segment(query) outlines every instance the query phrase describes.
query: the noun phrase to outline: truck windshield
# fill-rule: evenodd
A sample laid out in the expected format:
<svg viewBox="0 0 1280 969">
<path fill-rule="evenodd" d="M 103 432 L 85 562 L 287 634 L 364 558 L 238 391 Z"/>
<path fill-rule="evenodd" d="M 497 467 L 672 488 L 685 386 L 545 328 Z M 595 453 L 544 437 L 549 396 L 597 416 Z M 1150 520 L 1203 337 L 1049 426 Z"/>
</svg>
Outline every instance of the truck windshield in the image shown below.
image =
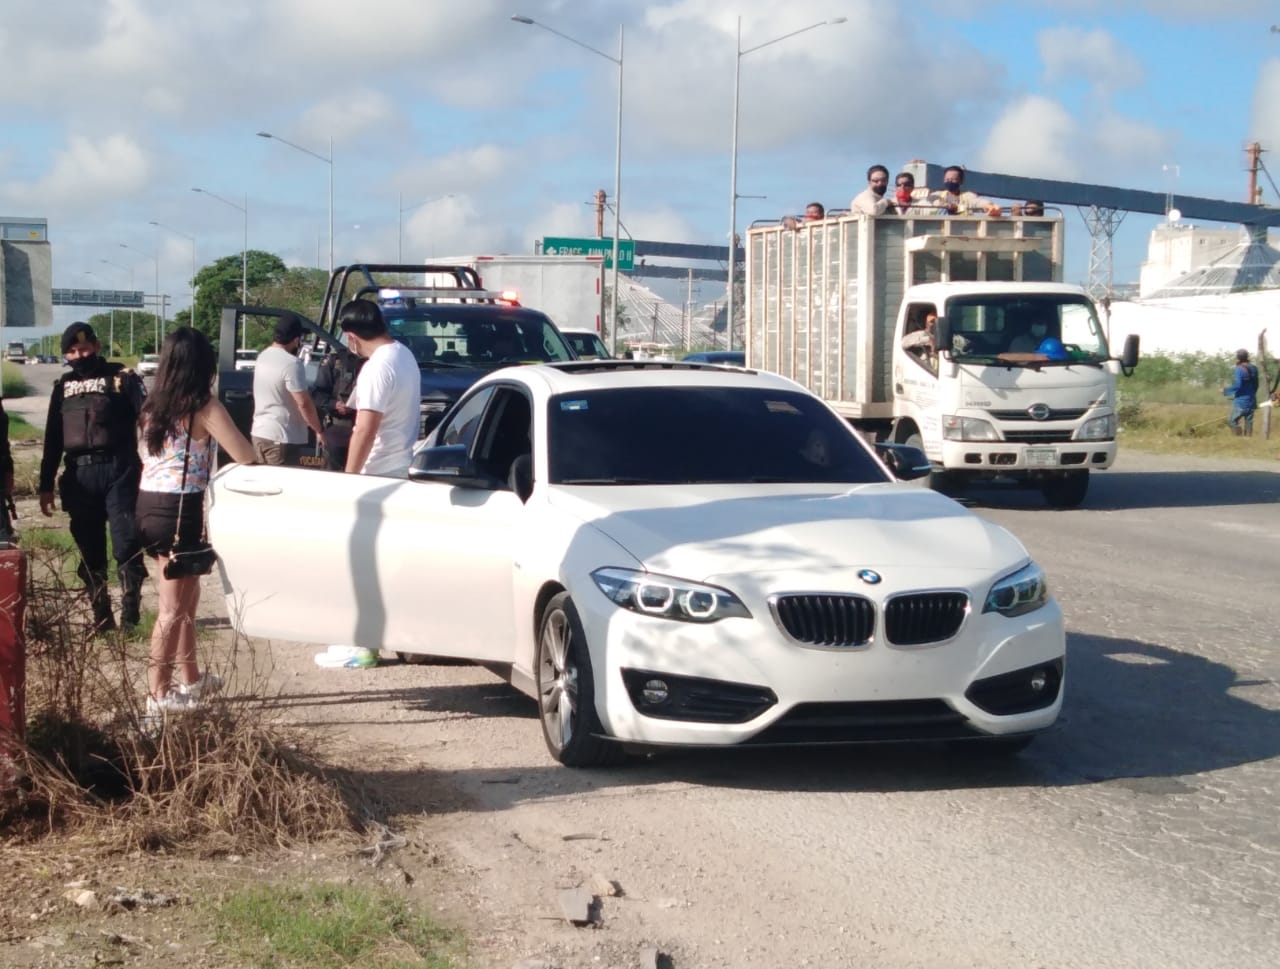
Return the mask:
<svg viewBox="0 0 1280 969">
<path fill-rule="evenodd" d="M 952 358 L 961 361 L 986 361 L 1010 354 L 1032 356 L 1028 358 L 998 359 L 1002 363 L 1102 363 L 1109 355 L 1105 337 L 1092 302 L 1085 297 L 1071 294 L 992 294 L 959 295 L 947 302 L 946 312 L 952 335 Z"/>
<path fill-rule="evenodd" d="M 383 315 L 392 336 L 411 350 L 420 366 L 456 366 L 490 369 L 518 363 L 574 360 L 574 354 L 549 318 L 537 311 L 500 304 L 476 303 L 418 303 L 412 306 L 410 300 L 396 300 L 382 305 Z"/>
</svg>

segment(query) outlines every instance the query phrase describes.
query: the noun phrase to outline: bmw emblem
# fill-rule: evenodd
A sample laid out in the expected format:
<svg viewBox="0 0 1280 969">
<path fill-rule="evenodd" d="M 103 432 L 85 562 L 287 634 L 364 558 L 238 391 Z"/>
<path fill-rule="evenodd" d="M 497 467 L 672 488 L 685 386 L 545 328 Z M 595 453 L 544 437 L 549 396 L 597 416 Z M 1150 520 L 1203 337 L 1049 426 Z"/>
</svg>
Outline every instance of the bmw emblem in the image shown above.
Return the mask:
<svg viewBox="0 0 1280 969">
<path fill-rule="evenodd" d="M 1049 419 L 1052 413 L 1051 409 L 1048 404 L 1040 403 L 1035 403 L 1028 408 L 1027 412 L 1030 417 L 1037 421 L 1043 421 Z"/>
<path fill-rule="evenodd" d="M 881 583 L 881 575 L 875 571 L 870 569 L 862 569 L 857 574 L 857 578 L 869 585 L 875 585 Z"/>
</svg>

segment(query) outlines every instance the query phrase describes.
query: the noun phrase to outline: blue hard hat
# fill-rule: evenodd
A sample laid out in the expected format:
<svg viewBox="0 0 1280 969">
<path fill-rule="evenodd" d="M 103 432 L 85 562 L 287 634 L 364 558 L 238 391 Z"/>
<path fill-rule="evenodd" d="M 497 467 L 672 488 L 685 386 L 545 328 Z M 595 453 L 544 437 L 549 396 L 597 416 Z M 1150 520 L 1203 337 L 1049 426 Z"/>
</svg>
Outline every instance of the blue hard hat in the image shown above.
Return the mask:
<svg viewBox="0 0 1280 969">
<path fill-rule="evenodd" d="M 1069 354 L 1064 345 L 1058 338 L 1052 337 L 1047 337 L 1040 344 L 1036 352 L 1047 357 L 1051 360 L 1065 360 L 1069 358 Z"/>
</svg>

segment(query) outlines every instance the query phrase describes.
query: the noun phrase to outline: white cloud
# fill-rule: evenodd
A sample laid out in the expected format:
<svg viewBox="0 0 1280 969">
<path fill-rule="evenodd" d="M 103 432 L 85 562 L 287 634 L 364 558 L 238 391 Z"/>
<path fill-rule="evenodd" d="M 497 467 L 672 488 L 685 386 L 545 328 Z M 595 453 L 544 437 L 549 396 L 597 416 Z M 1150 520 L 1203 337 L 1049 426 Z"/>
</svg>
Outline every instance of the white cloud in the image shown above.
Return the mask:
<svg viewBox="0 0 1280 969">
<path fill-rule="evenodd" d="M 1265 146 L 1280 146 L 1280 111 L 1276 110 L 1280 102 L 1280 59 L 1271 58 L 1261 67 L 1254 92 L 1249 130 L 1251 139 L 1259 141 Z"/>
<path fill-rule="evenodd" d="M 1112 34 L 1100 29 L 1089 30 L 1064 26 L 1041 31 L 1037 36 L 1038 49 L 1045 68 L 1045 78 L 1050 83 L 1082 81 L 1101 93 L 1107 94 L 1140 86 L 1144 80 L 1143 70 L 1136 56 L 1121 45 Z"/>
<path fill-rule="evenodd" d="M 26 210 L 43 208 L 64 211 L 71 209 L 94 210 L 100 209 L 145 187 L 151 172 L 151 165 L 145 153 L 133 139 L 124 135 L 112 135 L 99 140 L 78 136 L 71 137 L 65 148 L 56 153 L 49 171 L 32 183 L 8 183 L 2 190 L 10 205 L 19 204 Z"/>
<path fill-rule="evenodd" d="M 1081 133 L 1076 121 L 1061 104 L 1039 95 L 1029 95 L 1009 105 L 993 125 L 980 155 L 982 169 L 1034 177 L 1061 179 L 1075 179 L 1080 173 L 1076 159 L 1072 157 L 1072 147 L 1079 142 Z"/>
</svg>

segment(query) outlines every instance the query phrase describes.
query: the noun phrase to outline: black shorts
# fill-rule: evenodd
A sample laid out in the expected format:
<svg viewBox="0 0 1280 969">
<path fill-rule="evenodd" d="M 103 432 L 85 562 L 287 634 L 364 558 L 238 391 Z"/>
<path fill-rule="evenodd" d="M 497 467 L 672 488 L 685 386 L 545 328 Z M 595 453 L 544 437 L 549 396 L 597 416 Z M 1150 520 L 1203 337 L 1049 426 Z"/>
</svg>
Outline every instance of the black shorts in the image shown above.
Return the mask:
<svg viewBox="0 0 1280 969">
<path fill-rule="evenodd" d="M 184 494 L 156 492 L 141 490 L 138 494 L 136 510 L 136 523 L 142 546 L 146 554 L 153 556 L 168 555 L 172 549 L 178 517 L 179 502 L 181 498 L 182 521 L 177 530 L 181 544 L 186 545 L 199 542 L 204 532 L 204 492 L 193 492 Z"/>
</svg>

